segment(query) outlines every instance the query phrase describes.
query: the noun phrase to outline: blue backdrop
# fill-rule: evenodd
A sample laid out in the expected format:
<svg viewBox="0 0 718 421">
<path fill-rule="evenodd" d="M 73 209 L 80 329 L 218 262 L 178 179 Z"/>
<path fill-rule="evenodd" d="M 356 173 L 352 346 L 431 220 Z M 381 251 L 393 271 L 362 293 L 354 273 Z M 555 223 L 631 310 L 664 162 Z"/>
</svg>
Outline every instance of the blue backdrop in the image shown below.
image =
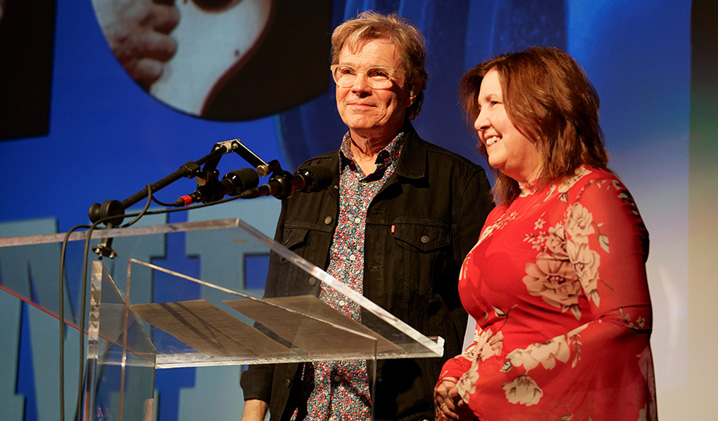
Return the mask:
<svg viewBox="0 0 718 421">
<path fill-rule="evenodd" d="M 633 192 L 653 238 L 649 268 L 656 329 L 653 339 L 659 392 L 667 394 L 688 384 L 689 339 L 686 327 L 688 318 L 688 208 L 691 69 L 691 5 L 690 1 L 650 0 L 583 1 L 579 0 L 335 0 L 326 2 L 327 31 L 362 10 L 395 11 L 414 20 L 427 38 L 429 80 L 424 107 L 415 125 L 422 136 L 486 166 L 474 150 L 475 138 L 464 122 L 457 96 L 457 83 L 462 74 L 477 63 L 499 53 L 535 45 L 551 45 L 565 49 L 583 65 L 602 98 L 601 119 L 614 168 Z M 56 8 L 48 85 L 47 127 L 35 126 L 35 132 L 0 139 L 0 166 L 4 171 L 1 193 L 6 200 L 0 210 L 0 237 L 63 232 L 76 225 L 88 223 L 87 212 L 91 203 L 126 198 L 184 165 L 209 153 L 215 142 L 237 138 L 264 160 L 279 160 L 284 168 L 292 172 L 304 159 L 336 148 L 345 130 L 336 112 L 329 70 L 329 45 L 315 46 L 327 56 L 313 97 L 265 116 L 239 122 L 223 118 L 207 119 L 176 110 L 142 90 L 119 64 L 104 37 L 90 1 L 59 0 L 39 2 L 37 7 Z M 58 419 L 55 319 L 0 291 L 0 333 L 4 339 L 0 345 L 0 416 L 4 421 Z M 157 373 L 158 418 L 162 420 L 230 419 L 242 410 L 238 367 L 166 370 Z M 271 236 L 280 203 L 268 198 L 258 204 L 223 204 L 192 218 L 183 213 L 170 215 L 171 222 L 200 218 L 243 217 Z M 183 179 L 156 194 L 167 203 L 195 189 L 194 180 Z M 269 68 L 288 65 L 308 78 L 315 64 L 269 56 L 262 59 Z M 294 50 L 306 48 L 297 34 L 277 32 L 266 39 Z M 258 102 L 282 96 L 270 88 L 271 80 L 252 80 Z M 249 165 L 234 154 L 221 159 L 221 173 Z M 0 114 L 0 132 L 15 119 L 9 111 Z M 236 107 L 251 107 L 252 98 L 237 98 Z M 232 107 L 233 96 L 221 98 L 225 107 Z M 28 265 L 56 265 L 55 261 L 29 262 Z M 11 267 L 0 252 L 0 269 Z M 17 37 L 11 41 L 19 46 L 28 41 Z M 25 0 L 7 0 L 9 20 L 12 3 Z M 75 370 L 77 363 L 67 362 L 66 370 Z M 660 405 L 660 410 L 671 413 L 673 407 Z M 10 64 L 0 57 L 0 68 Z M 315 39 L 326 43 L 329 35 Z M 65 379 L 74 388 L 75 379 Z"/>
</svg>

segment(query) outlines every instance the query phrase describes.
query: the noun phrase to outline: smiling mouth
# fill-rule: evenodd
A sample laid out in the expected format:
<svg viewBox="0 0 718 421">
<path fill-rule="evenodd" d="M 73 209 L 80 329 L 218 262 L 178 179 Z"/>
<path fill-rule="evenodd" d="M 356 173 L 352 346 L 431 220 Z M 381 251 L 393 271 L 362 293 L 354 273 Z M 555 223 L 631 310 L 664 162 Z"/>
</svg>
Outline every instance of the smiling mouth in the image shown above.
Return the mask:
<svg viewBox="0 0 718 421">
<path fill-rule="evenodd" d="M 487 147 L 497 142 L 501 139 L 499 136 L 492 136 L 488 138 L 485 141 Z"/>
</svg>

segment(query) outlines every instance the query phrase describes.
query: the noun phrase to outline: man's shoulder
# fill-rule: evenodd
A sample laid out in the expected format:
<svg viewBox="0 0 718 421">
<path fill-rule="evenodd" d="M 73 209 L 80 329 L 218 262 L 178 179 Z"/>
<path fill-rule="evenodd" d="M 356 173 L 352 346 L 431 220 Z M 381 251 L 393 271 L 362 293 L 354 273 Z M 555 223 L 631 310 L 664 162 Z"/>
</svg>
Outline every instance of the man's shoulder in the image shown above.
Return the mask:
<svg viewBox="0 0 718 421">
<path fill-rule="evenodd" d="M 328 166 L 338 162 L 338 150 L 334 150 L 311 158 L 303 162 L 299 167 L 300 168 L 319 165 L 324 166 Z"/>
<path fill-rule="evenodd" d="M 426 150 L 429 162 L 435 162 L 441 165 L 461 168 L 468 171 L 485 172 L 484 168 L 480 165 L 461 155 L 436 144 L 428 141 L 418 136 L 413 139 L 418 145 Z"/>
</svg>

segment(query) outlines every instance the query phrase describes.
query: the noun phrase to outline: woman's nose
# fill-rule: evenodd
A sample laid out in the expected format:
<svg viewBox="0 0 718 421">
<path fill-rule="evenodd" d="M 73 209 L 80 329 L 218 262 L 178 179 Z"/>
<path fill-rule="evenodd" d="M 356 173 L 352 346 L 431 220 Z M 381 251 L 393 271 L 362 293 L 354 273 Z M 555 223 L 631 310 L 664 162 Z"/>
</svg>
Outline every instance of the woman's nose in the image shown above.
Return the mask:
<svg viewBox="0 0 718 421">
<path fill-rule="evenodd" d="M 481 131 L 489 127 L 490 124 L 488 119 L 485 113 L 480 111 L 474 123 L 474 127 L 477 132 Z"/>
</svg>

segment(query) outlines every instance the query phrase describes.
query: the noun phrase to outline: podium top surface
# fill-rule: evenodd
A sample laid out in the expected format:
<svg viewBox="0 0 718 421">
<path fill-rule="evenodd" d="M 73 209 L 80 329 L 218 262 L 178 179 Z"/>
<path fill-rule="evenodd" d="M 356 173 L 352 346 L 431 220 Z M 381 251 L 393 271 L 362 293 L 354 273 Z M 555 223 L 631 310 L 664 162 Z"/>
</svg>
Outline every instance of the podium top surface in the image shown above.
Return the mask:
<svg viewBox="0 0 718 421">
<path fill-rule="evenodd" d="M 0 287 L 60 318 L 59 297 L 60 249 L 66 240 L 64 300 L 66 310 L 62 316 L 69 325 L 78 326 L 83 278 L 92 298 L 85 306 L 89 319 L 98 323 L 84 326 L 90 341 L 97 341 L 97 357 L 109 363 L 125 361 L 128 353 L 139 358 L 131 359 L 141 365 L 151 364 L 158 368 L 350 359 L 436 357 L 443 355 L 443 339 L 426 337 L 365 297 L 238 218 L 95 230 L 88 244 L 88 232 L 0 238 L 0 262 L 3 268 Z M 264 299 L 263 288 L 270 254 L 277 254 L 326 288 L 332 288 L 344 296 L 349 304 L 360 308 L 360 320 L 351 320 L 312 295 Z M 100 260 L 88 250 L 108 237 L 117 253 L 117 258 Z M 88 268 L 89 275 L 83 275 L 82 267 Z"/>
</svg>

